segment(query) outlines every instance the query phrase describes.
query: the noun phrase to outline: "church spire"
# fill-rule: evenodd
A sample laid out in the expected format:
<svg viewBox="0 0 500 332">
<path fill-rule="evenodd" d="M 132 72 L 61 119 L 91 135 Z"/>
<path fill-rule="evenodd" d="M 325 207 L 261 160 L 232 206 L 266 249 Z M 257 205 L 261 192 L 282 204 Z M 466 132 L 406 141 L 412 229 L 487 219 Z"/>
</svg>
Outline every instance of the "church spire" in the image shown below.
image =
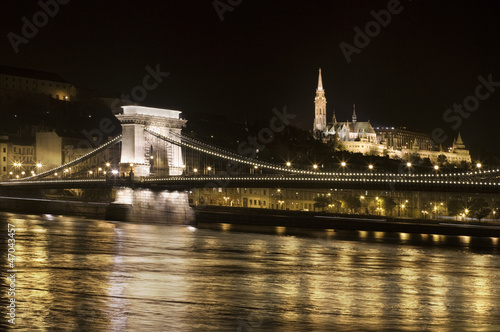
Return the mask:
<svg viewBox="0 0 500 332">
<path fill-rule="evenodd" d="M 459 132 L 457 137 L 455 141 L 454 139 L 453 145 L 453 149 L 465 149 L 465 146 L 463 140 L 462 140 L 460 132 Z"/>
<path fill-rule="evenodd" d="M 355 124 L 357 120 L 357 116 L 355 110 L 355 103 L 353 103 L 353 112 L 352 119 L 352 123 Z"/>
<path fill-rule="evenodd" d="M 325 91 L 323 88 L 321 72 L 321 67 L 319 70 L 318 82 L 318 86 L 316 92 L 316 96 L 314 101 L 315 105 L 315 117 L 313 125 L 313 132 L 318 139 L 321 135 L 320 133 L 325 131 L 327 125 L 326 118 L 326 104 Z"/>
<path fill-rule="evenodd" d="M 335 113 L 335 109 L 333 112 L 332 124 L 335 125 L 337 124 L 336 114 Z"/>
<path fill-rule="evenodd" d="M 317 90 L 323 90 L 323 85 L 322 81 L 321 68 L 319 68 L 318 84 L 318 86 Z"/>
</svg>

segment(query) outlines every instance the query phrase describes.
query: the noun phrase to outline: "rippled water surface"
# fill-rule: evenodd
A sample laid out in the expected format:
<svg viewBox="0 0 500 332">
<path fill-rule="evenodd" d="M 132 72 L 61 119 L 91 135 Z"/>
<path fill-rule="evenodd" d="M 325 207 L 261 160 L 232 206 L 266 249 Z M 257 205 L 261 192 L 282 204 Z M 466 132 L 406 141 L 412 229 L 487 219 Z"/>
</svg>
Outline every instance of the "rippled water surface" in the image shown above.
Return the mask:
<svg viewBox="0 0 500 332">
<path fill-rule="evenodd" d="M 2 235 L 7 231 L 7 222 L 16 225 L 16 330 L 35 331 L 367 331 L 373 330 L 434 331 L 500 331 L 500 263 L 498 239 L 487 239 L 364 232 L 310 232 L 276 228 L 238 229 L 226 224 L 206 225 L 196 229 L 187 227 L 122 223 L 57 216 L 35 216 L 0 214 Z M 3 236 L 1 261 L 4 275 L 8 268 L 6 259 L 7 237 Z M 5 276 L 2 280 L 2 309 L 7 305 L 7 280 Z M 3 315 L 1 330 L 10 328 Z"/>
</svg>

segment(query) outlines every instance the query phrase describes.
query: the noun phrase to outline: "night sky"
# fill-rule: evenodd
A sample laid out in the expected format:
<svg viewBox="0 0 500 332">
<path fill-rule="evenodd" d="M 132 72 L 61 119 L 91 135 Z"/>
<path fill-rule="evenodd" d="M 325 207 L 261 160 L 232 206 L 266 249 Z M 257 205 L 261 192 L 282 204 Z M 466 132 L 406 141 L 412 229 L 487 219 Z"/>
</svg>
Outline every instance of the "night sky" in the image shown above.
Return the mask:
<svg viewBox="0 0 500 332">
<path fill-rule="evenodd" d="M 498 113 L 500 102 L 500 86 L 479 104 L 478 108 L 454 130 L 451 122 L 445 122 L 442 117 L 446 110 L 474 95 L 480 76 L 500 82 L 500 1 L 440 1 L 402 0 L 399 5 L 394 1 L 349 1 L 326 0 L 307 1 L 275 0 L 271 1 L 221 0 L 222 4 L 233 3 L 232 11 L 224 11 L 222 22 L 211 0 L 143 1 L 91 1 L 73 0 L 61 6 L 58 12 L 25 44 L 20 44 L 17 55 L 8 38 L 9 32 L 22 36 L 23 16 L 33 23 L 33 16 L 42 9 L 36 1 L 3 1 L 0 8 L 2 36 L 0 64 L 54 72 L 77 86 L 100 90 L 102 96 L 118 96 L 141 84 L 149 66 L 170 74 L 141 104 L 182 110 L 187 115 L 200 111 L 223 114 L 234 120 L 271 117 L 273 108 L 281 109 L 286 105 L 289 113 L 297 114 L 295 124 L 307 130 L 312 127 L 318 68 L 322 67 L 329 121 L 334 108 L 339 122 L 351 119 L 352 103 L 356 103 L 358 121 L 370 120 L 374 126 L 403 126 L 428 133 L 438 126 L 454 137 L 460 131 L 467 146 L 478 143 L 493 152 L 500 152 Z M 344 42 L 354 46 L 355 26 L 364 31 L 367 23 L 375 20 L 370 11 L 387 10 L 388 6 L 394 9 L 390 22 L 373 33 L 370 42 L 351 56 L 351 63 L 347 62 L 339 45 Z"/>
</svg>

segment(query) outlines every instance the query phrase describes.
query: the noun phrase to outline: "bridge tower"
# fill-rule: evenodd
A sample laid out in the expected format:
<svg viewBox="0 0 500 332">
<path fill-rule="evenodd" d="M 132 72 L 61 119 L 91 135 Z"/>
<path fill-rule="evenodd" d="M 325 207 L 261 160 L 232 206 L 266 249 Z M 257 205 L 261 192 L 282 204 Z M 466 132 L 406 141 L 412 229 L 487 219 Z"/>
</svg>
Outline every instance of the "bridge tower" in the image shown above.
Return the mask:
<svg viewBox="0 0 500 332">
<path fill-rule="evenodd" d="M 187 121 L 180 118 L 181 111 L 138 106 L 122 106 L 123 113 L 116 115 L 122 126 L 122 142 L 120 168 L 120 173 L 125 173 L 128 175 L 131 169 L 136 177 L 149 176 L 156 171 L 160 170 L 161 174 L 154 175 L 181 175 L 183 171 L 183 158 L 180 146 L 159 140 L 145 130 L 147 128 L 151 129 L 164 135 L 169 136 L 176 140 L 180 140 L 181 128 L 185 125 Z M 177 134 L 171 137 L 171 133 Z"/>
</svg>

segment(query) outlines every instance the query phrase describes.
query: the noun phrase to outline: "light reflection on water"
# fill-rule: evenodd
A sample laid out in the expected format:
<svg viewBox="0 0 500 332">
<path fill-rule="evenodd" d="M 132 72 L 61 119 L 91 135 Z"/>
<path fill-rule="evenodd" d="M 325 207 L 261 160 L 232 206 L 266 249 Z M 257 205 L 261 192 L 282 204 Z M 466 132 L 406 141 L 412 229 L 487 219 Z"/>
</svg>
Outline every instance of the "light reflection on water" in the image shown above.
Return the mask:
<svg viewBox="0 0 500 332">
<path fill-rule="evenodd" d="M 30 216 L 2 214 L 0 218 L 4 230 L 6 220 L 17 225 L 17 329 L 29 331 L 209 331 L 325 331 L 348 330 L 471 330 L 500 331 L 500 266 L 498 241 L 494 239 L 372 232 L 309 231 L 289 228 L 236 226 L 225 224 L 203 225 L 196 229 L 192 227 L 115 223 L 56 216 Z M 6 286 L 6 279 L 2 278 L 2 292 Z M 2 266 L 6 266 L 5 255 L 1 259 Z M 7 303 L 2 295 L 2 308 Z"/>
</svg>

